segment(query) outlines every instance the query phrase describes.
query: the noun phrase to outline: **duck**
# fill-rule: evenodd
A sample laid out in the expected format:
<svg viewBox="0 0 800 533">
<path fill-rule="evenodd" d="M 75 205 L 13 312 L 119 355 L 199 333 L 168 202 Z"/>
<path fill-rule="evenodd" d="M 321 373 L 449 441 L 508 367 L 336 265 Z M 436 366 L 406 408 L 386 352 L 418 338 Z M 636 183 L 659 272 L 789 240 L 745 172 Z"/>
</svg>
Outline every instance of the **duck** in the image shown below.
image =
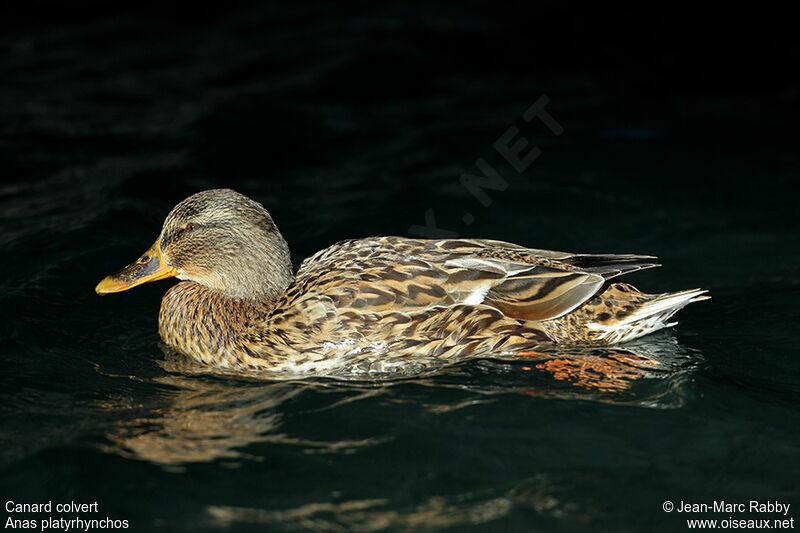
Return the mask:
<svg viewBox="0 0 800 533">
<path fill-rule="evenodd" d="M 158 332 L 165 346 L 205 366 L 249 372 L 262 371 L 284 376 L 316 376 L 435 368 L 471 359 L 536 354 L 544 346 L 573 345 L 609 345 L 629 341 L 675 324 L 669 320 L 687 304 L 710 298 L 702 288 L 649 295 L 616 278 L 659 265 L 651 255 L 573 253 L 531 248 L 503 241 L 470 238 L 426 239 L 384 236 L 344 240 L 311 255 L 294 270 L 288 244 L 264 205 L 230 188 L 199 191 L 180 202 L 170 211 L 154 244 L 133 263 L 104 278 L 94 289 L 100 295 L 125 291 L 145 283 L 172 277 L 181 280 L 164 294 L 158 318 Z"/>
</svg>

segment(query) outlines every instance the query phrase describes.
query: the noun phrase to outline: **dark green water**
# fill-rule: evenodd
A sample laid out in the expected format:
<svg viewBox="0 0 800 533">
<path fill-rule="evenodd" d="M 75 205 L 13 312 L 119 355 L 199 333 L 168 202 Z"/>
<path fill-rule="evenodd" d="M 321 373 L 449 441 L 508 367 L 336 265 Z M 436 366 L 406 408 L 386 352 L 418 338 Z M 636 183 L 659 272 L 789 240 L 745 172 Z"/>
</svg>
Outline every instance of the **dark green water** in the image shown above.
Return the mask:
<svg viewBox="0 0 800 533">
<path fill-rule="evenodd" d="M 254 8 L 191 19 L 127 13 L 16 27 L 2 36 L 0 135 L 3 175 L 0 198 L 0 494 L 4 502 L 98 502 L 100 512 L 81 517 L 127 519 L 133 531 L 303 530 L 334 531 L 431 530 L 685 530 L 686 514 L 662 512 L 662 502 L 777 501 L 792 506 L 785 518 L 800 519 L 800 361 L 796 297 L 800 281 L 796 183 L 800 166 L 794 141 L 799 89 L 781 74 L 702 69 L 703 58 L 723 49 L 700 52 L 699 68 L 663 74 L 662 65 L 698 54 L 690 43 L 662 48 L 658 39 L 570 49 L 563 34 L 551 29 L 534 53 L 524 21 L 479 10 L 436 7 L 412 13 L 390 6 L 368 14 L 359 8 Z M 422 378 L 380 383 L 313 380 L 282 382 L 186 373 L 160 350 L 155 320 L 167 281 L 101 299 L 92 290 L 101 277 L 134 259 L 152 243 L 169 208 L 191 192 L 217 186 L 232 186 L 267 205 L 290 245 L 296 262 L 339 239 L 377 234 L 406 235 L 432 209 L 438 226 L 465 236 L 501 239 L 537 247 L 587 252 L 632 252 L 658 255 L 665 267 L 632 275 L 629 280 L 648 292 L 704 287 L 714 296 L 679 313 L 679 327 L 644 338 L 631 349 L 656 356 L 669 369 L 615 391 L 576 387 L 520 365 L 490 361 L 468 363 Z M 504 162 L 492 145 L 513 124 L 542 154 L 521 174 Z M 486 206 L 459 183 L 459 175 L 476 172 L 478 157 L 491 163 L 507 183 L 505 190 L 488 190 Z M 544 94 L 563 133 L 557 137 L 540 121 L 525 122 L 523 112 Z M 730 514 L 702 513 L 692 517 L 725 519 Z M 41 520 L 47 514 L 3 515 Z M 767 512 L 737 518 L 780 518 Z"/>
</svg>

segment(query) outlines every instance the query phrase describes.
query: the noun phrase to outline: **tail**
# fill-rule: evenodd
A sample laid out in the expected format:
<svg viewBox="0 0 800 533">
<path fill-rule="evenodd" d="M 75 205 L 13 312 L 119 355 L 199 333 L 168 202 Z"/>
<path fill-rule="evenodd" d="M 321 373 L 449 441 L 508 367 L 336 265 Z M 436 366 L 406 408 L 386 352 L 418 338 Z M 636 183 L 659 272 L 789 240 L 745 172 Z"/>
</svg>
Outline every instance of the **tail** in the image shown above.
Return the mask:
<svg viewBox="0 0 800 533">
<path fill-rule="evenodd" d="M 673 326 L 678 323 L 669 321 L 680 309 L 691 303 L 711 299 L 703 289 L 695 289 L 657 295 L 649 295 L 640 292 L 630 285 L 622 283 L 616 283 L 609 286 L 608 290 L 601 295 L 606 310 L 588 317 L 585 325 L 592 333 L 593 340 L 608 343 L 616 343 L 629 341 L 664 328 Z"/>
</svg>

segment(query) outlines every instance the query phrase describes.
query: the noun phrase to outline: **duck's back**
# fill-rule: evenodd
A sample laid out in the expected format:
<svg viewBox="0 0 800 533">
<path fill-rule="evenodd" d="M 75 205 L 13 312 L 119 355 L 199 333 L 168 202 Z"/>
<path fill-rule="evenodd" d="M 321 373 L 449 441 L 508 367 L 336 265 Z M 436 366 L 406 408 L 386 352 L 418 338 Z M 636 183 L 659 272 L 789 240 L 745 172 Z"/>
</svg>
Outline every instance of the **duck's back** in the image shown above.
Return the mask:
<svg viewBox="0 0 800 533">
<path fill-rule="evenodd" d="M 607 280 L 621 274 L 655 266 L 652 262 L 639 262 L 652 257 L 637 255 L 601 255 L 579 254 L 525 248 L 511 243 L 487 240 L 429 240 L 394 237 L 375 237 L 340 242 L 305 260 L 297 272 L 296 281 L 287 294 L 290 306 L 300 298 L 328 298 L 339 311 L 351 309 L 372 312 L 414 312 L 434 306 L 483 305 L 499 309 L 505 316 L 528 321 L 548 320 L 567 314 L 595 295 Z"/>
<path fill-rule="evenodd" d="M 655 266 L 650 256 L 580 254 L 532 249 L 505 242 L 486 240 L 427 240 L 392 237 L 377 237 L 340 242 L 306 259 L 299 268 L 294 283 L 277 303 L 268 325 L 272 333 L 280 332 L 290 345 L 313 352 L 345 349 L 348 353 L 416 350 L 443 357 L 495 350 L 512 351 L 547 341 L 586 342 L 599 336 L 585 324 L 610 305 L 642 305 L 649 296 L 632 290 L 629 304 L 616 291 L 614 300 L 594 298 L 609 289 L 608 280 L 622 274 Z M 581 308 L 594 297 L 592 305 Z"/>
</svg>

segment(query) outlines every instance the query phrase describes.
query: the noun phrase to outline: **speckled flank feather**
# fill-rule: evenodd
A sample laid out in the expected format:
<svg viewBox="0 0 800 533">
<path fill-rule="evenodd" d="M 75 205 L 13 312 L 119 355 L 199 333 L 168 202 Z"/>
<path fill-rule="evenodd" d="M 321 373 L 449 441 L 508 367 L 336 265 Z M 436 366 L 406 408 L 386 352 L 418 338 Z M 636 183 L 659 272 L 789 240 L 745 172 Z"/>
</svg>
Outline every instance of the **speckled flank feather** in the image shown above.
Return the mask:
<svg viewBox="0 0 800 533">
<path fill-rule="evenodd" d="M 709 299 L 705 290 L 698 289 L 655 295 L 642 293 L 630 284 L 617 282 L 611 284 L 574 312 L 561 318 L 541 323 L 542 327 L 553 342 L 568 343 L 598 343 L 613 344 L 632 340 L 666 327 L 674 326 L 678 322 L 668 322 L 673 315 L 690 303 Z"/>
<path fill-rule="evenodd" d="M 236 264 L 238 286 L 223 292 L 189 276 L 165 294 L 159 319 L 159 331 L 166 344 L 205 363 L 228 368 L 268 370 L 291 375 L 304 374 L 324 375 L 357 371 L 387 371 L 400 367 L 432 367 L 477 357 L 520 353 L 548 343 L 610 343 L 628 340 L 669 325 L 667 320 L 684 305 L 706 298 L 700 290 L 648 296 L 629 285 L 609 280 L 626 273 L 657 266 L 650 256 L 579 254 L 533 249 L 499 241 L 466 239 L 432 240 L 380 237 L 342 241 L 305 259 L 292 280 L 285 277 L 286 266 L 271 256 L 258 261 L 243 260 L 225 241 L 225 225 L 214 218 L 217 212 L 234 219 L 236 239 L 272 217 L 255 215 L 250 203 L 247 210 L 216 209 L 215 195 L 221 195 L 228 205 L 237 205 L 238 192 L 205 190 L 202 202 L 193 202 L 187 216 L 176 208 L 165 223 L 165 233 L 197 217 L 216 231 L 193 234 L 192 252 L 180 247 L 180 235 L 167 244 L 181 251 L 184 264 L 192 255 L 202 257 L 206 265 Z M 275 227 L 258 234 L 270 241 L 258 250 L 285 250 L 285 243 Z M 227 278 L 208 266 L 201 274 L 225 285 Z M 173 249 L 163 249 L 165 261 L 172 263 Z M 217 250 L 224 250 L 232 257 L 217 257 Z"/>
</svg>

